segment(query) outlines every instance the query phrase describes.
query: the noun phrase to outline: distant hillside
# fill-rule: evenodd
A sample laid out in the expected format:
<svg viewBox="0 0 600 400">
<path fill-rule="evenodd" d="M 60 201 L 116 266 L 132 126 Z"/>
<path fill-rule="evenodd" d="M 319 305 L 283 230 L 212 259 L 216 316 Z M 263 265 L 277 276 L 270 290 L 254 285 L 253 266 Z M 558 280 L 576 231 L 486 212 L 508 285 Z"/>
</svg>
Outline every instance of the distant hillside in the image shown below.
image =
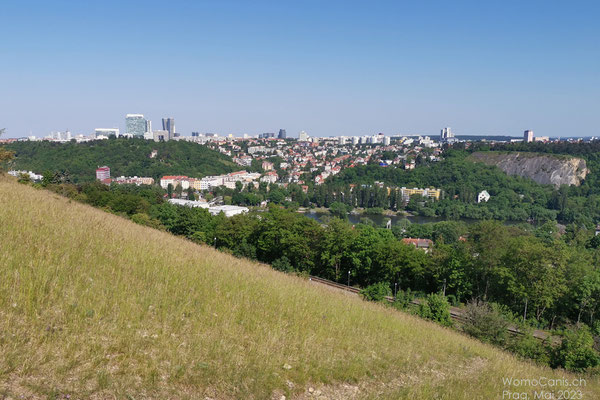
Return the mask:
<svg viewBox="0 0 600 400">
<path fill-rule="evenodd" d="M 411 399 L 500 399 L 504 390 L 533 393 L 534 387 L 504 386 L 502 378 L 573 378 L 571 374 L 538 367 L 481 343 L 423 320 L 318 286 L 303 279 L 279 273 L 267 267 L 233 257 L 52 194 L 0 177 L 0 393 L 3 398 L 94 398 L 257 399 L 282 398 L 351 399 L 368 398 Z M 582 388 L 584 399 L 600 398 L 599 379 L 587 377 L 587 385 Z"/>
<path fill-rule="evenodd" d="M 547 154 L 542 154 L 522 152 L 497 152 L 490 151 L 486 152 L 476 152 L 471 155 L 471 160 L 482 162 L 488 165 L 492 165 L 496 166 L 508 174 L 529 178 L 540 184 L 551 184 L 558 187 L 563 184 L 579 186 L 589 172 L 584 159 L 565 155 Z"/>
<path fill-rule="evenodd" d="M 32 142 L 27 141 L 10 144 L 7 148 L 15 152 L 15 168 L 23 170 L 30 170 L 40 174 L 45 171 L 60 172 L 67 172 L 75 182 L 91 181 L 95 179 L 95 168 L 105 165 L 110 166 L 112 176 L 149 176 L 155 178 L 165 175 L 173 174 L 200 177 L 231 172 L 240 168 L 229 157 L 199 144 L 182 141 L 156 142 L 139 139 L 112 139 L 81 143 L 55 143 L 46 141 Z M 153 149 L 158 152 L 155 158 L 149 158 Z"/>
</svg>

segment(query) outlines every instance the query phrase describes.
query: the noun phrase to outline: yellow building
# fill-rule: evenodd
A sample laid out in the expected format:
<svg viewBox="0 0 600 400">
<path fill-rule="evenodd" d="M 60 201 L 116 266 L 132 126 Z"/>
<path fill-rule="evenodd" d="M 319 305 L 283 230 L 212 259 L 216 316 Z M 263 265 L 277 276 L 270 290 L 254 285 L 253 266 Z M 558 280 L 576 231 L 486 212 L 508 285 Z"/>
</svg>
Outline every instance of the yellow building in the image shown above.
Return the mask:
<svg viewBox="0 0 600 400">
<path fill-rule="evenodd" d="M 411 188 L 413 189 L 402 187 L 400 190 L 403 199 L 407 201 L 410 199 L 410 196 L 417 195 L 424 197 L 428 197 L 437 200 L 439 200 L 441 196 L 441 189 L 429 188 Z"/>
</svg>

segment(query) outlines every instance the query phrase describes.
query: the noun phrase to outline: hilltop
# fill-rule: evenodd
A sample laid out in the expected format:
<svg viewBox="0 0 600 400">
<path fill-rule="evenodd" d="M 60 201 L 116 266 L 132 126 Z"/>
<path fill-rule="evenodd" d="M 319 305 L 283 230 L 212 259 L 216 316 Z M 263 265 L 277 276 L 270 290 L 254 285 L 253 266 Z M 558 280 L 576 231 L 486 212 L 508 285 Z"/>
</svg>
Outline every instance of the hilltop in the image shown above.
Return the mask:
<svg viewBox="0 0 600 400">
<path fill-rule="evenodd" d="M 0 177 L 0 355 L 0 396 L 11 398 L 136 398 L 256 398 L 305 398 L 484 399 L 501 398 L 504 390 L 532 393 L 533 387 L 504 387 L 502 378 L 574 378 L 571 374 L 539 367 L 457 333 L 409 315 L 311 284 L 305 279 L 279 273 L 266 266 L 240 259 L 55 195 Z M 583 399 L 600 397 L 600 382 L 588 376 Z"/>
<path fill-rule="evenodd" d="M 66 172 L 74 182 L 95 181 L 95 168 L 105 165 L 110 166 L 112 176 L 148 176 L 156 179 L 164 175 L 186 175 L 194 177 L 225 174 L 240 169 L 228 156 L 198 144 L 184 141 L 155 142 L 142 139 L 110 139 L 79 143 L 57 143 L 45 141 L 29 142 L 31 141 L 16 142 L 8 145 L 7 149 L 15 152 L 14 168 L 18 170 L 30 170 L 40 174 L 46 171 L 59 172 Z M 155 157 L 149 157 L 154 149 L 157 153 Z"/>
</svg>

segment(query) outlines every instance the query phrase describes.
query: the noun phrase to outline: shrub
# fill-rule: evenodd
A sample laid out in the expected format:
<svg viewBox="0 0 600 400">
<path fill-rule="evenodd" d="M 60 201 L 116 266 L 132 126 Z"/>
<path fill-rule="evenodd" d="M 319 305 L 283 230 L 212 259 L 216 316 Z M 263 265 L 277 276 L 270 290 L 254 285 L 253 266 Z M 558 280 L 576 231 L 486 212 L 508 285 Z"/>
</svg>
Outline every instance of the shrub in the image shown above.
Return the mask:
<svg viewBox="0 0 600 400">
<path fill-rule="evenodd" d="M 589 368 L 593 368 L 600 365 L 600 356 L 594 349 L 594 339 L 589 328 L 583 325 L 573 328 L 564 330 L 561 345 L 555 348 L 552 354 L 551 364 L 553 368 L 560 367 L 576 372 L 581 372 Z"/>
<path fill-rule="evenodd" d="M 529 331 L 523 335 L 513 337 L 510 342 L 508 349 L 522 358 L 532 359 L 541 364 L 549 365 L 550 361 L 550 352 L 551 348 L 538 339 L 536 339 Z"/>
<path fill-rule="evenodd" d="M 27 173 L 19 173 L 18 176 L 18 182 L 23 184 L 27 184 L 31 183 L 31 179 L 29 174 Z"/>
<path fill-rule="evenodd" d="M 417 313 L 421 317 L 435 321 L 444 326 L 452 326 L 452 322 L 450 316 L 450 306 L 445 296 L 441 294 L 429 294 L 423 302 L 419 306 Z"/>
<path fill-rule="evenodd" d="M 463 326 L 463 330 L 468 334 L 485 342 L 501 345 L 505 343 L 507 335 L 507 328 L 509 323 L 500 312 L 488 303 L 483 303 L 477 304 L 474 300 L 467 305 L 465 312 L 466 320 Z"/>
<path fill-rule="evenodd" d="M 291 265 L 290 261 L 286 256 L 282 256 L 282 257 L 273 261 L 272 266 L 275 269 L 279 271 L 286 272 L 293 272 L 294 270 L 293 266 Z"/>
<path fill-rule="evenodd" d="M 390 296 L 392 294 L 391 292 L 390 285 L 386 282 L 379 282 L 368 286 L 360 291 L 360 295 L 366 300 L 379 302 L 384 301 L 386 296 Z"/>
<path fill-rule="evenodd" d="M 393 303 L 393 307 L 401 310 L 406 309 L 410 306 L 411 302 L 415 299 L 416 293 L 411 291 L 410 288 L 405 291 L 401 290 L 397 292 L 396 297 Z"/>
</svg>

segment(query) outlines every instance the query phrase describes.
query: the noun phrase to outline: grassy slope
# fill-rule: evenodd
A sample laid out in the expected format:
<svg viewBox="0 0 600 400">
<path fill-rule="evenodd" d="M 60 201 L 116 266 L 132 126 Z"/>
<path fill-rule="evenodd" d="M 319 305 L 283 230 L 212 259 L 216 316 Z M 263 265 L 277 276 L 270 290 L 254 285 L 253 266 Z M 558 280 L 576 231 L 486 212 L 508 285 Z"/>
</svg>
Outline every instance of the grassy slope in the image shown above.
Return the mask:
<svg viewBox="0 0 600 400">
<path fill-rule="evenodd" d="M 41 397 L 71 394 L 83 398 L 194 398 L 267 398 L 284 394 L 309 398 L 307 388 L 311 386 L 334 398 L 404 398 L 490 399 L 502 397 L 502 377 L 562 376 L 567 374 L 524 363 L 505 353 L 425 321 L 273 271 L 267 267 L 218 252 L 51 194 L 18 184 L 0 177 L 0 356 L 0 395 Z M 585 399 L 600 398 L 600 385 L 589 377 Z"/>
</svg>

